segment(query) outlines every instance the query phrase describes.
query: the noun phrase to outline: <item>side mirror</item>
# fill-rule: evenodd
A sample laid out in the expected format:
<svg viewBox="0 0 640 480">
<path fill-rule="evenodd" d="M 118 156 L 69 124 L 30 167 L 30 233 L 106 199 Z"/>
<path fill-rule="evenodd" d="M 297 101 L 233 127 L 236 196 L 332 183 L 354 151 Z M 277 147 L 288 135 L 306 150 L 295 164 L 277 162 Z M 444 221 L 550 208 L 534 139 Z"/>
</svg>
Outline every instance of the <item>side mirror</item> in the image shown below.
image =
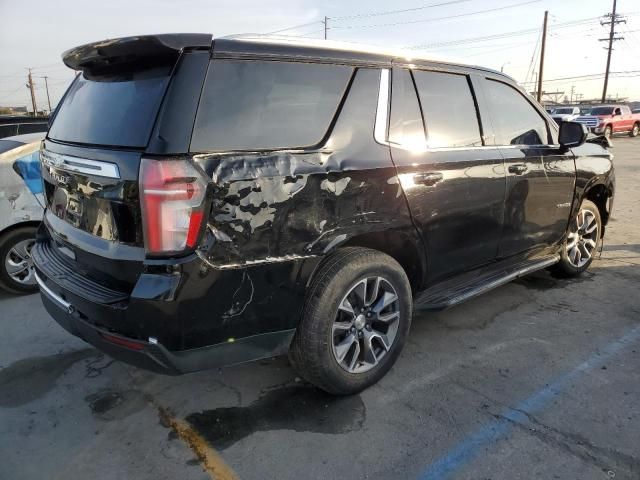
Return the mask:
<svg viewBox="0 0 640 480">
<path fill-rule="evenodd" d="M 585 143 L 588 135 L 588 130 L 582 123 L 574 122 L 568 121 L 570 122 L 561 122 L 559 129 L 559 143 L 563 149 L 567 149 L 577 147 Z"/>
</svg>

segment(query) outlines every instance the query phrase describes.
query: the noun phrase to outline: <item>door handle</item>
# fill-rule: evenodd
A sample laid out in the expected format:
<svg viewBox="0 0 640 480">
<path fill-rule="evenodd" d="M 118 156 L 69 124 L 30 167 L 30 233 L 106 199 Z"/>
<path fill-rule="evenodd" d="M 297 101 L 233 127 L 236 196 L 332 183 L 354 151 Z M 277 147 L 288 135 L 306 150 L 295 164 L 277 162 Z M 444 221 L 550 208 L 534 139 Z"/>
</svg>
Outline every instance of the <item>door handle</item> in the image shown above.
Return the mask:
<svg viewBox="0 0 640 480">
<path fill-rule="evenodd" d="M 513 164 L 515 165 L 510 165 L 508 168 L 509 173 L 512 173 L 517 175 L 521 175 L 525 173 L 528 169 L 527 165 L 523 164 Z"/>
<path fill-rule="evenodd" d="M 428 186 L 432 186 L 439 182 L 443 180 L 443 174 L 439 172 L 433 172 L 429 173 L 425 173 L 415 174 L 413 178 L 415 184 L 420 184 Z"/>
</svg>

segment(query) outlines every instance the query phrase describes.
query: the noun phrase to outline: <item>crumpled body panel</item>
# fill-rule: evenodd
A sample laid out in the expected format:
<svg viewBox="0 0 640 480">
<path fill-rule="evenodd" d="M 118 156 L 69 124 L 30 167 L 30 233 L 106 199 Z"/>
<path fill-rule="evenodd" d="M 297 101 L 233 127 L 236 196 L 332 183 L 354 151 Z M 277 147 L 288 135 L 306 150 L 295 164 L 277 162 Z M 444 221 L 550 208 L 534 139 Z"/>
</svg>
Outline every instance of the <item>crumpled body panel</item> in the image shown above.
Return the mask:
<svg viewBox="0 0 640 480">
<path fill-rule="evenodd" d="M 234 268 L 255 264 L 289 260 L 323 255 L 357 235 L 411 225 L 410 215 L 387 146 L 374 143 L 373 134 L 379 74 L 378 69 L 359 69 L 356 75 L 336 124 L 323 146 L 314 150 L 198 155 L 194 159 L 212 179 L 215 185 L 204 255 L 209 264 L 217 268 Z"/>
</svg>

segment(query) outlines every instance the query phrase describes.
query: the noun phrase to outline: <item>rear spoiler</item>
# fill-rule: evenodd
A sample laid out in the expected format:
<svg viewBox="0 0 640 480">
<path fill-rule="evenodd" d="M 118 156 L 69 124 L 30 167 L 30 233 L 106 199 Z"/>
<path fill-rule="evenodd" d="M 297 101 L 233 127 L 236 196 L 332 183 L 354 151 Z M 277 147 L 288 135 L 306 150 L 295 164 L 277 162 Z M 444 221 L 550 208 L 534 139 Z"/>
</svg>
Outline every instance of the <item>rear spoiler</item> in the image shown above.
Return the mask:
<svg viewBox="0 0 640 480">
<path fill-rule="evenodd" d="M 62 55 L 63 62 L 70 68 L 91 75 L 97 75 L 129 68 L 137 70 L 159 65 L 174 64 L 183 49 L 196 49 L 211 48 L 212 42 L 212 34 L 187 33 L 185 34 L 167 34 L 126 37 L 101 41 L 79 46 L 66 51 Z"/>
</svg>

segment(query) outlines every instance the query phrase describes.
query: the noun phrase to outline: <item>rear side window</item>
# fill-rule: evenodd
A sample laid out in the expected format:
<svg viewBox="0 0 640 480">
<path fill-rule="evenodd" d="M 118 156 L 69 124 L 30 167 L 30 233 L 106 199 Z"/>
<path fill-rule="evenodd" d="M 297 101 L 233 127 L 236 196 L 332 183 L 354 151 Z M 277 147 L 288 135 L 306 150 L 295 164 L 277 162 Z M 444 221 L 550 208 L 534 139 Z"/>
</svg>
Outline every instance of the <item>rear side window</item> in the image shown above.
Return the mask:
<svg viewBox="0 0 640 480">
<path fill-rule="evenodd" d="M 495 133 L 495 145 L 544 145 L 548 144 L 547 124 L 543 118 L 530 102 L 518 91 L 512 87 L 502 82 L 487 79 L 485 83 L 485 92 L 492 114 L 492 121 Z"/>
<path fill-rule="evenodd" d="M 353 71 L 349 66 L 270 61 L 248 61 L 214 60 L 210 65 L 196 118 L 190 151 L 197 152 L 239 150 L 263 150 L 312 146 L 320 142 L 325 135 L 341 100 Z"/>
<path fill-rule="evenodd" d="M 124 75 L 110 76 L 88 79 L 83 75 L 76 79 L 67 92 L 56 114 L 48 135 L 51 139 L 75 143 L 141 148 L 146 146 L 161 102 L 168 84 L 170 71 L 167 67 Z"/>
<path fill-rule="evenodd" d="M 420 149 L 426 146 L 424 125 L 414 84 L 409 71 L 400 69 L 394 69 L 392 80 L 392 96 L 388 140 L 392 143 L 402 148 L 413 149 Z"/>
<path fill-rule="evenodd" d="M 427 131 L 427 143 L 430 148 L 482 146 L 482 142 L 476 109 L 467 77 L 463 75 L 426 71 L 413 71 Z"/>
</svg>

